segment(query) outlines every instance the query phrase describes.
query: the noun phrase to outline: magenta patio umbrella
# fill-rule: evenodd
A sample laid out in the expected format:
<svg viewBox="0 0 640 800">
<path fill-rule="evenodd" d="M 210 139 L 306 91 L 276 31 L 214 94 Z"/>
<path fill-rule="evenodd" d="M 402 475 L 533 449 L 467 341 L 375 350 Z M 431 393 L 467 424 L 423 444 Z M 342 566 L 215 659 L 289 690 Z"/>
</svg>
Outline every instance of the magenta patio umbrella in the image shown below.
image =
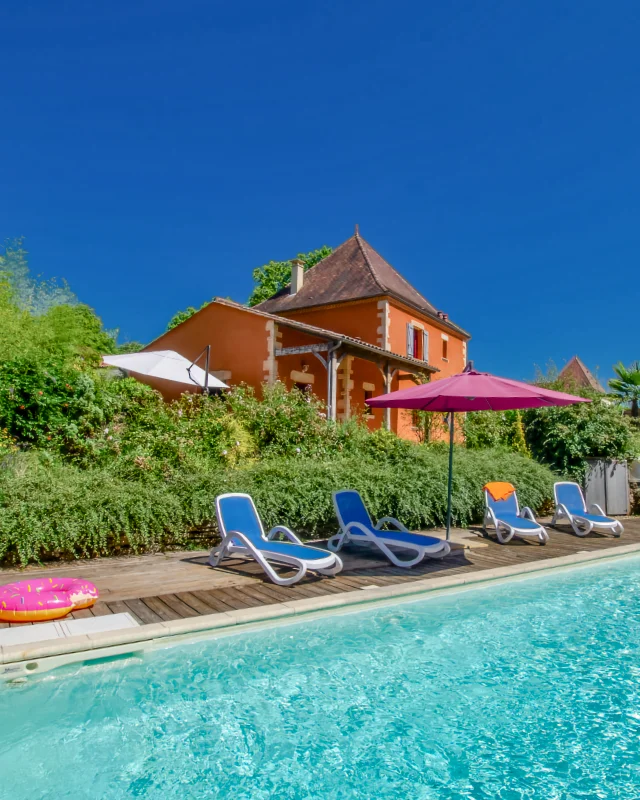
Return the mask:
<svg viewBox="0 0 640 800">
<path fill-rule="evenodd" d="M 372 398 L 365 401 L 368 406 L 376 408 L 392 408 L 449 413 L 450 440 L 446 539 L 450 539 L 453 458 L 454 430 L 454 412 L 461 412 L 487 410 L 499 411 L 567 405 L 590 401 L 586 399 L 565 393 L 541 388 L 537 386 L 476 371 L 471 361 L 463 372 L 454 376 Z"/>
</svg>

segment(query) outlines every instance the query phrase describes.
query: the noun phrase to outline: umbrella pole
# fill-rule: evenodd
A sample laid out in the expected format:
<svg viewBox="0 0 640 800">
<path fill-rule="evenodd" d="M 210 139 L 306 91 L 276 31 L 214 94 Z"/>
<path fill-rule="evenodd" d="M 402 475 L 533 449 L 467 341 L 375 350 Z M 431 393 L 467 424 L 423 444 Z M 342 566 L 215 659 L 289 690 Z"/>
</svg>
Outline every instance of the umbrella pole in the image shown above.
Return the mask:
<svg viewBox="0 0 640 800">
<path fill-rule="evenodd" d="M 449 416 L 450 436 L 449 463 L 448 483 L 447 502 L 446 541 L 450 540 L 451 521 L 452 499 L 452 482 L 453 460 L 454 436 L 454 412 L 452 411 Z"/>
</svg>

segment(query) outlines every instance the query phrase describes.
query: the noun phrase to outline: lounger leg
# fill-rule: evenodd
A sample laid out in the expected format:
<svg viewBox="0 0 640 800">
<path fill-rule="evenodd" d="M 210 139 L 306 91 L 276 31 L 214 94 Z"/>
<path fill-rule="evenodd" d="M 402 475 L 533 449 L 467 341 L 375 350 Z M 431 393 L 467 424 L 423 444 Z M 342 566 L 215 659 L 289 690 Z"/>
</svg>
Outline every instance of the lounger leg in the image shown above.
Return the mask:
<svg viewBox="0 0 640 800">
<path fill-rule="evenodd" d="M 343 564 L 340 558 L 336 554 L 334 565 L 331 567 L 323 569 L 318 569 L 314 571 L 322 575 L 333 576 L 339 573 L 343 569 Z"/>
<path fill-rule="evenodd" d="M 572 516 L 570 519 L 571 526 L 575 534 L 580 537 L 584 537 L 588 535 L 593 529 L 593 523 L 587 520 L 583 520 L 584 527 L 581 527 L 578 523 L 576 518 Z"/>
<path fill-rule="evenodd" d="M 307 563 L 301 562 L 298 570 L 295 575 L 289 578 L 283 578 L 278 575 L 261 551 L 254 546 L 253 544 L 245 535 L 238 531 L 231 531 L 219 546 L 211 550 L 209 558 L 209 564 L 213 567 L 217 567 L 234 539 L 239 540 L 247 551 L 240 554 L 246 557 L 252 558 L 260 565 L 271 581 L 279 585 L 286 586 L 294 584 L 300 580 L 305 576 L 307 569 Z"/>
<path fill-rule="evenodd" d="M 232 541 L 233 536 L 227 535 L 218 546 L 213 548 L 210 552 L 208 562 L 213 567 L 217 567 L 225 555 Z"/>
<path fill-rule="evenodd" d="M 348 534 L 342 531 L 332 537 L 328 539 L 327 545 L 330 550 L 335 553 L 339 552 L 347 541 Z"/>
<path fill-rule="evenodd" d="M 434 553 L 426 552 L 425 555 L 426 558 L 439 559 L 444 557 L 450 554 L 451 548 L 448 542 L 443 541 L 443 545 L 442 549 Z"/>
<path fill-rule="evenodd" d="M 504 525 L 504 523 L 500 523 L 498 520 L 496 527 L 496 533 L 498 540 L 500 544 L 507 544 L 513 538 L 514 534 L 514 530 L 509 526 Z M 506 534 L 502 533 L 501 527 L 506 528 Z"/>
</svg>

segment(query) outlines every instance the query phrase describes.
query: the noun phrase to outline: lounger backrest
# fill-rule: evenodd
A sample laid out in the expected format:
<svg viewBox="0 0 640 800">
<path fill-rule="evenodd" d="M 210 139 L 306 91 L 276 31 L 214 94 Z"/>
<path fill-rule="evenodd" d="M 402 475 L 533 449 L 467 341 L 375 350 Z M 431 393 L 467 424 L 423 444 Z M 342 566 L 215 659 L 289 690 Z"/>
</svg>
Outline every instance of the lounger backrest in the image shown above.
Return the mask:
<svg viewBox="0 0 640 800">
<path fill-rule="evenodd" d="M 260 519 L 252 499 L 249 494 L 227 494 L 216 497 L 216 513 L 220 532 L 223 537 L 232 531 L 239 531 L 249 538 L 253 543 L 259 545 L 265 541 L 264 533 Z M 242 545 L 242 542 L 234 540 L 234 544 Z"/>
<path fill-rule="evenodd" d="M 558 482 L 554 484 L 554 493 L 557 504 L 561 504 L 565 506 L 569 512 L 576 513 L 582 513 L 586 511 L 586 504 L 580 487 L 577 483 L 569 482 Z"/>
<path fill-rule="evenodd" d="M 485 501 L 487 506 L 494 511 L 495 515 L 499 518 L 501 513 L 516 514 L 520 513 L 517 499 L 517 494 L 515 491 L 507 498 L 503 500 L 494 500 L 486 489 L 485 492 Z"/>
<path fill-rule="evenodd" d="M 334 493 L 333 497 L 336 514 L 342 528 L 353 522 L 358 522 L 369 528 L 373 528 L 373 524 L 359 492 L 352 490 L 343 490 Z"/>
</svg>

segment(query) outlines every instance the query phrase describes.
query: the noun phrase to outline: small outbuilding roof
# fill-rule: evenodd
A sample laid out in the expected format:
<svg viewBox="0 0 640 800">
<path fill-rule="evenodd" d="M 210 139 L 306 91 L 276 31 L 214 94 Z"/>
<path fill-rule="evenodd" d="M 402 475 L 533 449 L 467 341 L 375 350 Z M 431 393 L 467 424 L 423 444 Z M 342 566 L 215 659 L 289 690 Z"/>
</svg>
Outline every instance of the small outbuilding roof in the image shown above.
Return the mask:
<svg viewBox="0 0 640 800">
<path fill-rule="evenodd" d="M 574 355 L 559 373 L 558 378 L 574 382 L 579 386 L 588 387 L 600 393 L 605 393 L 605 390 L 597 379 L 577 355 Z"/>
</svg>

